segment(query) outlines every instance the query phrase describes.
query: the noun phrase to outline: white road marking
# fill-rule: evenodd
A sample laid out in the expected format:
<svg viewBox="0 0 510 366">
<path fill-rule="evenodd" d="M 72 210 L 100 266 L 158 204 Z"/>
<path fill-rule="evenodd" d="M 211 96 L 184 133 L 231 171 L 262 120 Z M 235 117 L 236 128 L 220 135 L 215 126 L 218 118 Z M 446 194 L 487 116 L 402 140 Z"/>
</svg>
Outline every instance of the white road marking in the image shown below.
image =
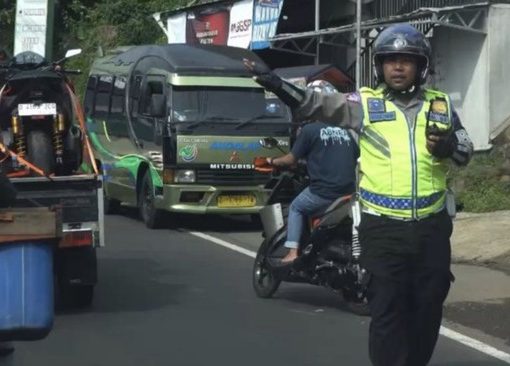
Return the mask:
<svg viewBox="0 0 510 366">
<path fill-rule="evenodd" d="M 440 334 L 446 337 L 454 340 L 476 350 L 500 360 L 510 365 L 510 354 L 506 353 L 495 348 L 489 345 L 450 329 L 443 326 L 441 326 L 440 330 Z"/>
<path fill-rule="evenodd" d="M 510 365 L 510 354 L 506 353 L 473 338 L 467 336 L 445 327 L 441 325 L 440 334 L 443 336 L 456 341 L 480 352 L 502 361 Z M 255 258 L 257 253 L 224 240 L 201 232 L 190 231 L 189 234 L 203 239 L 250 257 Z"/>
<path fill-rule="evenodd" d="M 190 231 L 188 233 L 194 236 L 207 240 L 224 247 L 240 253 L 248 256 L 254 258 L 256 257 L 256 253 L 254 252 L 239 246 L 226 241 L 207 234 L 200 232 Z"/>
</svg>

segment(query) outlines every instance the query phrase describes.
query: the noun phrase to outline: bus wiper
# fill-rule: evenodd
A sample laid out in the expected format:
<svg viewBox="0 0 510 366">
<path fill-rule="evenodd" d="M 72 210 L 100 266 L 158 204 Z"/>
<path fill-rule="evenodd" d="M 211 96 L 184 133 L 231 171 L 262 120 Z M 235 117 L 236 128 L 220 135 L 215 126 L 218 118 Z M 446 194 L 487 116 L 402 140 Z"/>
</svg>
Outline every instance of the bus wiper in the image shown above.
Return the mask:
<svg viewBox="0 0 510 366">
<path fill-rule="evenodd" d="M 256 116 L 255 116 L 245 120 L 241 122 L 235 126 L 235 129 L 239 129 L 254 122 L 254 121 L 262 119 L 274 119 L 275 117 L 276 116 L 271 116 L 264 114 Z"/>
</svg>

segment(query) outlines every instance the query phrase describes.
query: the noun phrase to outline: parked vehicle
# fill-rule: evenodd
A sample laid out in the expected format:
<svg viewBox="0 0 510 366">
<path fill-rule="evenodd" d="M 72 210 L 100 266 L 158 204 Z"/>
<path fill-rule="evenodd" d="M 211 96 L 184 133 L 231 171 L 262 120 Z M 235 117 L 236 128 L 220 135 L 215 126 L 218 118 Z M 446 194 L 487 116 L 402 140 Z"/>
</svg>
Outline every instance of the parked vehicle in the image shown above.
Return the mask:
<svg viewBox="0 0 510 366">
<path fill-rule="evenodd" d="M 369 311 L 366 299 L 366 271 L 361 268 L 358 260 L 361 252 L 357 236 L 356 226 L 353 221 L 357 216 L 358 205 L 354 196 L 341 197 L 331 204 L 323 214 L 310 219 L 310 224 L 307 231 L 303 233 L 298 258 L 290 264 L 282 264 L 280 260 L 287 253 L 283 245 L 286 239 L 286 225 L 288 209 L 293 199 L 307 184 L 306 175 L 302 168 L 296 171 L 275 171 L 266 187 L 272 192 L 266 205 L 260 212 L 263 228 L 263 240 L 258 250 L 254 263 L 252 280 L 255 293 L 261 298 L 270 298 L 277 290 L 282 282 L 302 282 L 326 287 L 342 294 L 347 307 L 354 313 L 361 315 L 368 315 Z M 273 168 L 266 165 L 266 157 L 256 159 L 256 166 L 265 171 Z M 260 141 L 263 146 L 272 148 L 277 144 L 273 138 L 267 138 Z"/>
<path fill-rule="evenodd" d="M 164 212 L 202 214 L 257 214 L 270 193 L 263 188 L 268 176 L 253 169 L 253 158 L 260 154 L 259 138 L 268 135 L 276 137 L 281 146 L 288 150 L 291 115 L 287 107 L 273 95 L 265 92 L 244 68 L 242 58 L 257 58 L 248 50 L 223 46 L 171 44 L 167 45 L 126 47 L 120 48 L 95 61 L 90 73 L 85 99 L 88 131 L 105 179 L 105 208 L 107 213 L 114 213 L 122 203 L 139 208 L 141 216 L 148 227 L 153 228 L 165 222 Z"/>
<path fill-rule="evenodd" d="M 69 50 L 63 60 L 51 63 L 33 52 L 24 52 L 17 55 L 1 69 L 5 82 L 0 88 L 0 124 L 2 136 L 0 143 L 0 159 L 2 167 L 18 191 L 15 207 L 57 207 L 61 213 L 62 235 L 57 242 L 54 252 L 54 270 L 60 298 L 65 306 L 80 307 L 90 305 L 93 299 L 94 287 L 97 282 L 97 266 L 96 249 L 104 244 L 104 234 L 102 178 L 98 173 L 93 154 L 84 131 L 85 125 L 81 107 L 66 74 L 80 72 L 63 69 L 63 63 L 68 58 L 78 54 L 82 50 Z"/>
</svg>

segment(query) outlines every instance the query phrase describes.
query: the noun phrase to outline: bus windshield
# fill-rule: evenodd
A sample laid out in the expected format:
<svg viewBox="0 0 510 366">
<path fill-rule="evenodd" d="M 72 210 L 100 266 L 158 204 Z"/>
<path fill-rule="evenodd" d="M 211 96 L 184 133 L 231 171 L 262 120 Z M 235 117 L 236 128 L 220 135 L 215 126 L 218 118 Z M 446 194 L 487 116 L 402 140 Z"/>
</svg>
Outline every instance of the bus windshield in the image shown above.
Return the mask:
<svg viewBox="0 0 510 366">
<path fill-rule="evenodd" d="M 172 120 L 176 122 L 217 122 L 239 124 L 239 123 L 290 122 L 290 112 L 288 107 L 275 96 L 267 93 L 262 88 L 250 88 L 195 86 L 174 86 L 172 96 Z"/>
</svg>

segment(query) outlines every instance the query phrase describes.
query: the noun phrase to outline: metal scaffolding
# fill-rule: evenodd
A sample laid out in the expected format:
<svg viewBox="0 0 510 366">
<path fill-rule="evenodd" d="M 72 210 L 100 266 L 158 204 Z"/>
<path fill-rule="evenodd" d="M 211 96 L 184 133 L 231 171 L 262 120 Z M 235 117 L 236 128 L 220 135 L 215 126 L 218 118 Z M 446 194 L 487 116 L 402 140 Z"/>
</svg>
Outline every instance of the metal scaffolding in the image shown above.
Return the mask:
<svg viewBox="0 0 510 366">
<path fill-rule="evenodd" d="M 489 6 L 489 1 L 478 2 L 469 4 L 444 7 L 422 7 L 405 14 L 391 15 L 383 18 L 361 21 L 361 0 L 357 0 L 356 23 L 348 24 L 338 27 L 322 29 L 318 28 L 319 21 L 316 15 L 315 30 L 304 32 L 288 34 L 279 34 L 271 39 L 271 48 L 279 50 L 314 57 L 317 64 L 319 57 L 318 47 L 322 44 L 337 47 L 356 48 L 356 59 L 346 70 L 356 81 L 356 86 L 372 84 L 372 73 L 370 52 L 371 44 L 381 30 L 391 24 L 408 22 L 414 25 L 426 34 L 430 33 L 435 26 L 447 27 L 475 33 L 486 34 L 486 26 L 485 21 Z M 318 15 L 319 0 L 316 0 L 316 11 Z"/>
</svg>

